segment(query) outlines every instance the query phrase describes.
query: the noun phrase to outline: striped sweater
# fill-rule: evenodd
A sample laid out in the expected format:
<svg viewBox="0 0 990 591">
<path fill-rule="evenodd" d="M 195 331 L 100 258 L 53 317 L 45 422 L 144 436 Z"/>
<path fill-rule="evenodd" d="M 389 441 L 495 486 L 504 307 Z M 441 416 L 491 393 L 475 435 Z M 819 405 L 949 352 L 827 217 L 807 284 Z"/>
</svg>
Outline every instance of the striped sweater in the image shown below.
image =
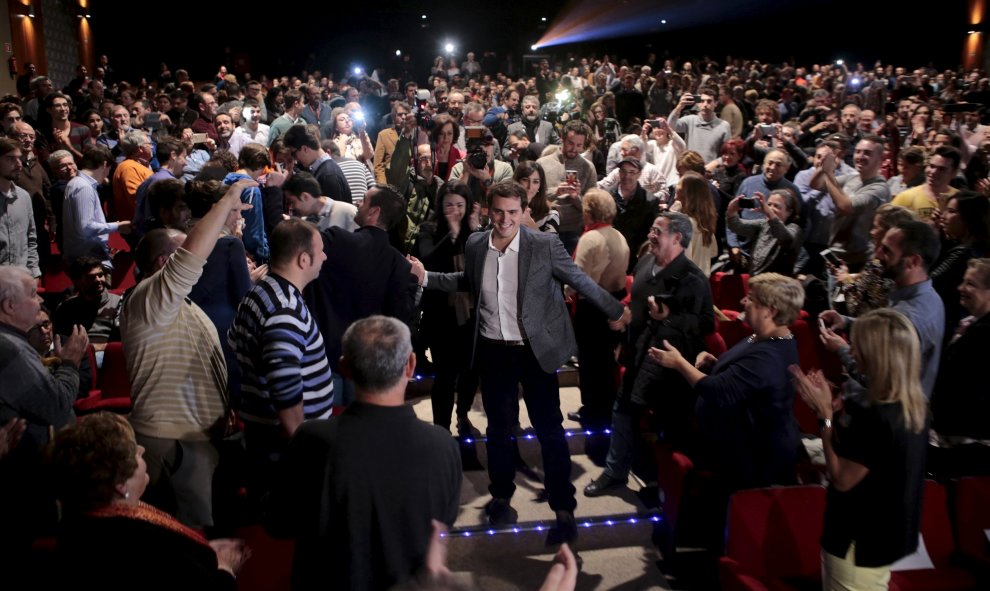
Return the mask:
<svg viewBox="0 0 990 591">
<path fill-rule="evenodd" d="M 121 335 L 134 404 L 128 419 L 136 432 L 146 436 L 166 439 L 209 440 L 208 430 L 225 415 L 227 394 L 227 369 L 216 329 L 201 308 L 189 301 L 187 297 L 199 279 L 206 261 L 180 247 L 160 271 L 141 281 L 125 299 L 121 314 Z"/>
<path fill-rule="evenodd" d="M 329 418 L 333 403 L 332 373 L 327 359 L 322 336 L 298 289 L 288 281 L 274 273 L 269 273 L 241 301 L 233 324 L 228 333 L 229 343 L 236 355 L 242 372 L 240 414 L 242 420 L 273 425 L 278 424 L 277 411 L 290 408 L 302 402 L 305 419 Z"/>
</svg>

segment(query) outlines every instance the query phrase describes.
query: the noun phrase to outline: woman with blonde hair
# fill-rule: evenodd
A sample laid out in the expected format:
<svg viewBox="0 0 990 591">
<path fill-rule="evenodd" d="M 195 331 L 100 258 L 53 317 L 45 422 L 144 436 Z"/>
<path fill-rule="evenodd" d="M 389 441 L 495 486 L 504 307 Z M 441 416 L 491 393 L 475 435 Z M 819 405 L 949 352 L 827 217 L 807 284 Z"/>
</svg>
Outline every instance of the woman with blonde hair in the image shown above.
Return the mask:
<svg viewBox="0 0 990 591">
<path fill-rule="evenodd" d="M 682 212 L 690 218 L 693 228 L 693 238 L 686 252 L 687 257 L 699 267 L 706 275 L 710 275 L 711 261 L 718 253 L 717 231 L 718 227 L 718 214 L 713 201 L 709 183 L 702 175 L 695 172 L 684 172 L 677 185 L 676 202 L 670 210 Z"/>
<path fill-rule="evenodd" d="M 828 490 L 822 546 L 824 589 L 887 589 L 891 564 L 915 551 L 918 545 L 928 429 L 926 403 L 920 379 L 921 369 L 920 344 L 914 326 L 903 314 L 891 309 L 878 309 L 863 315 L 853 325 L 851 336 L 852 352 L 867 389 L 864 399 L 849 398 L 845 402 L 843 416 L 834 420 L 831 390 L 820 370 L 806 374 L 795 364 L 791 369 L 798 392 L 819 417 L 827 469 L 831 482 Z"/>
</svg>

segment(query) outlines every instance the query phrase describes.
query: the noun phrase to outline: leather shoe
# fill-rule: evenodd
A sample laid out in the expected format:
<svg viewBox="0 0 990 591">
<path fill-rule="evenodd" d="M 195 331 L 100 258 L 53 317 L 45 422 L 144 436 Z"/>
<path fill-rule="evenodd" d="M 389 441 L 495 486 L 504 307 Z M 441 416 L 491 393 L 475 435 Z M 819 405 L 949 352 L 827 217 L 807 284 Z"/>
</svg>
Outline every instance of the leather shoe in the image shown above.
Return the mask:
<svg viewBox="0 0 990 591">
<path fill-rule="evenodd" d="M 509 499 L 493 498 L 486 507 L 486 511 L 489 517 L 489 524 L 497 526 L 505 526 L 515 524 L 518 519 L 518 513 L 511 505 Z"/>
<path fill-rule="evenodd" d="M 480 435 L 480 431 L 476 428 L 474 426 L 467 415 L 458 416 L 456 422 L 456 428 L 458 433 L 458 437 L 463 439 L 476 437 Z"/>
<path fill-rule="evenodd" d="M 609 490 L 615 488 L 623 487 L 627 484 L 627 479 L 621 479 L 613 478 L 604 472 L 583 489 L 584 495 L 588 497 L 595 497 L 603 495 Z"/>
<path fill-rule="evenodd" d="M 556 512 L 556 526 L 550 530 L 545 544 L 549 546 L 567 543 L 573 546 L 578 534 L 576 521 L 573 511 L 561 510 Z"/>
</svg>

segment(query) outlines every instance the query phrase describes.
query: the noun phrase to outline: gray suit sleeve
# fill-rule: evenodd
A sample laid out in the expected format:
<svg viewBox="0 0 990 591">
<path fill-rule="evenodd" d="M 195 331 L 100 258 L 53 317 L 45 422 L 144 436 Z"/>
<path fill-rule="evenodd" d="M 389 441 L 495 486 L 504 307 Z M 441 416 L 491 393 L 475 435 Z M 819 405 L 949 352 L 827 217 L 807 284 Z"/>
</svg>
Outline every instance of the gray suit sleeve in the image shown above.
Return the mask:
<svg viewBox="0 0 990 591">
<path fill-rule="evenodd" d="M 623 305 L 619 302 L 581 270 L 567 253 L 563 245 L 558 239 L 552 243 L 551 252 L 551 260 L 554 277 L 559 281 L 570 286 L 600 309 L 611 320 L 617 320 L 622 316 L 624 309 Z"/>
</svg>

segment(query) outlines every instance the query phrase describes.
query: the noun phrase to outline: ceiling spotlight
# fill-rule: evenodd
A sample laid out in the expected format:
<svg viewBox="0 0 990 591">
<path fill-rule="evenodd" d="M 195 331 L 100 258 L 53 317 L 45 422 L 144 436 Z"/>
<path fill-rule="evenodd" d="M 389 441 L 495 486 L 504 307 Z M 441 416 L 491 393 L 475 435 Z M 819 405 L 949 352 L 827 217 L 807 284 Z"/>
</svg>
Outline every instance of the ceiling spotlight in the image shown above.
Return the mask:
<svg viewBox="0 0 990 591">
<path fill-rule="evenodd" d="M 358 66 L 355 66 L 353 69 L 353 73 L 356 75 L 360 75 L 362 72 L 362 68 Z"/>
<path fill-rule="evenodd" d="M 420 18 L 424 20 L 427 19 L 427 15 L 426 14 L 422 14 Z"/>
<path fill-rule="evenodd" d="M 398 57 L 402 55 L 402 53 L 400 49 L 398 49 L 395 51 L 395 55 Z"/>
<path fill-rule="evenodd" d="M 541 20 L 542 22 L 546 22 L 547 20 L 547 18 L 546 17 L 542 17 Z"/>
<path fill-rule="evenodd" d="M 539 47 L 535 44 L 534 44 L 530 46 L 530 48 L 532 51 L 536 51 L 538 48 Z"/>
<path fill-rule="evenodd" d="M 667 20 L 666 19 L 662 19 L 661 22 L 661 24 L 667 24 Z"/>
<path fill-rule="evenodd" d="M 453 53 L 454 49 L 454 45 L 453 44 L 449 42 L 445 44 L 444 48 L 447 53 Z"/>
</svg>

